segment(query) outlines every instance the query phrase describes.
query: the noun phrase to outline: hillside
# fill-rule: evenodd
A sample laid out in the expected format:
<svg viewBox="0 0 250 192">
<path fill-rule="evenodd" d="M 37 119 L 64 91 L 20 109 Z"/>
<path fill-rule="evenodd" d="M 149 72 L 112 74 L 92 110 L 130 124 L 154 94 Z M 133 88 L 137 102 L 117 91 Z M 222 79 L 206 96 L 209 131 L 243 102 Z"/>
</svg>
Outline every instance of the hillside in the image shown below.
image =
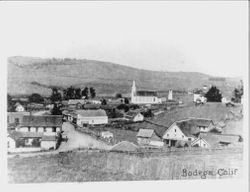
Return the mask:
<svg viewBox="0 0 250 192">
<path fill-rule="evenodd" d="M 138 87 L 144 89 L 152 89 L 160 91 L 165 91 L 169 89 L 180 90 L 188 90 L 200 87 L 205 84 L 207 85 L 214 84 L 221 88 L 226 93 L 230 94 L 239 81 L 238 79 L 228 79 L 224 82 L 218 81 L 213 82 L 209 80 L 212 76 L 200 73 L 192 72 L 166 72 L 143 70 L 107 62 L 83 59 L 47 59 L 28 57 L 15 56 L 8 59 L 8 93 L 14 95 L 37 93 L 41 94 L 45 96 L 51 94 L 51 87 L 65 88 L 72 85 L 73 86 L 83 88 L 86 86 L 93 86 L 97 90 L 97 94 L 104 94 L 111 95 L 117 92 L 125 93 L 129 93 L 133 80 L 135 80 Z"/>
</svg>

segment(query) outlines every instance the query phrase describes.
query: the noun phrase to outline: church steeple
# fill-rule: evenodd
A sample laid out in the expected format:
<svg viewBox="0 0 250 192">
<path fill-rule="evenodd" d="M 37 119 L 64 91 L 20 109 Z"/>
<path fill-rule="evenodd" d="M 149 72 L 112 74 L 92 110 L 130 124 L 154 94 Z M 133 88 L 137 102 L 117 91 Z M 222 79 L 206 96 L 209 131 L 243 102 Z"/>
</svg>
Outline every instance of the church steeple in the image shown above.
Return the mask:
<svg viewBox="0 0 250 192">
<path fill-rule="evenodd" d="M 132 104 L 134 102 L 134 98 L 136 95 L 136 87 L 134 79 L 133 82 L 131 92 L 131 98 Z"/>
</svg>

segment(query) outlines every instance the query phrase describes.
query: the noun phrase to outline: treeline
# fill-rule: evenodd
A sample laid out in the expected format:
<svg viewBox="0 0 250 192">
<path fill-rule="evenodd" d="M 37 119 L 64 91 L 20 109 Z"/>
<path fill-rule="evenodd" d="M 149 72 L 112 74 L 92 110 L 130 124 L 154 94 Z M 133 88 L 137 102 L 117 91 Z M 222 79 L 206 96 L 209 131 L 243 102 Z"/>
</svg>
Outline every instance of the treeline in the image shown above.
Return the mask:
<svg viewBox="0 0 250 192">
<path fill-rule="evenodd" d="M 89 87 L 85 87 L 84 89 L 79 88 L 75 88 L 71 86 L 66 89 L 65 88 L 62 92 L 62 95 L 61 93 L 57 88 L 53 88 L 52 91 L 52 95 L 50 97 L 51 102 L 54 102 L 63 100 L 76 99 L 80 99 L 85 98 L 83 99 L 95 98 L 96 96 L 96 92 L 94 88 L 93 87 L 87 88 Z"/>
</svg>

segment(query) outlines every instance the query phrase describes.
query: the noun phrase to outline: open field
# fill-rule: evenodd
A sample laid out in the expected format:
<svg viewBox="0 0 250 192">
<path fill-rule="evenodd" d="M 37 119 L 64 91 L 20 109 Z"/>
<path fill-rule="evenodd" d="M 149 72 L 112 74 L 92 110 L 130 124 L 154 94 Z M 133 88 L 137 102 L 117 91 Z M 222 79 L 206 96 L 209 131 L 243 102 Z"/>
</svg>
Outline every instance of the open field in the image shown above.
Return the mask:
<svg viewBox="0 0 250 192">
<path fill-rule="evenodd" d="M 59 154 L 28 157 L 14 157 L 8 159 L 9 179 L 9 183 L 29 183 L 52 182 L 74 182 L 97 181 L 135 180 L 160 180 L 183 179 L 220 178 L 228 178 L 230 177 L 237 178 L 242 176 L 242 149 L 229 149 L 225 150 L 211 151 L 201 152 L 181 152 L 156 155 L 149 155 L 115 153 L 93 152 L 78 152 L 66 153 L 65 155 Z M 196 171 L 194 170 L 202 171 L 202 174 L 197 176 L 185 176 L 182 170 Z M 236 174 L 227 175 L 223 174 L 223 170 L 230 170 Z M 206 176 L 209 170 L 211 174 Z"/>
</svg>

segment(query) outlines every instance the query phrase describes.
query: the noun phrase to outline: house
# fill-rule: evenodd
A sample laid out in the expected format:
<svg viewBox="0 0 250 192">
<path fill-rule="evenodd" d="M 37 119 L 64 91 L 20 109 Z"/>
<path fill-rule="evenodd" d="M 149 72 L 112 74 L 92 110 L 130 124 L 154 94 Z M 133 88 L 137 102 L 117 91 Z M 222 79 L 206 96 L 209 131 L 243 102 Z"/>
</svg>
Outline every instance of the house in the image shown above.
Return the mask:
<svg viewBox="0 0 250 192">
<path fill-rule="evenodd" d="M 107 124 L 108 122 L 108 117 L 105 111 L 101 109 L 97 109 L 99 110 L 76 110 L 75 115 L 76 113 L 77 122 L 75 123 L 79 126 L 90 125 L 94 125 Z"/>
<path fill-rule="evenodd" d="M 198 103 L 206 103 L 207 99 L 205 96 L 205 92 L 202 90 L 196 90 L 195 92 L 194 90 L 193 97 L 193 102 Z"/>
<path fill-rule="evenodd" d="M 139 129 L 139 132 L 137 134 L 137 143 L 140 145 L 150 145 L 163 146 L 164 143 L 162 142 L 160 137 L 156 135 L 155 131 L 152 129 Z"/>
<path fill-rule="evenodd" d="M 139 112 L 133 111 L 128 111 L 124 116 L 124 118 L 130 121 L 135 122 L 139 122 L 144 120 L 144 116 Z"/>
<path fill-rule="evenodd" d="M 213 129 L 214 125 L 213 121 L 211 119 L 203 118 L 196 118 L 192 117 L 188 119 L 201 131 L 199 132 L 207 132 Z"/>
<path fill-rule="evenodd" d="M 60 115 L 44 115 L 42 116 L 24 116 L 23 118 L 23 122 L 19 124 L 16 128 L 16 131 L 27 132 L 41 132 L 39 133 L 48 132 L 61 132 L 62 130 L 62 116 Z"/>
<path fill-rule="evenodd" d="M 157 93 L 156 91 L 142 90 L 137 90 L 136 88 L 135 81 L 133 81 L 133 83 L 131 91 L 131 103 L 136 104 L 157 104 L 162 103 L 161 97 L 160 99 L 157 95 Z"/>
<path fill-rule="evenodd" d="M 13 124 L 17 125 L 21 123 L 22 123 L 24 115 L 25 116 L 27 116 L 31 114 L 28 112 L 23 111 L 21 112 L 8 112 L 7 117 L 7 123 L 9 124 Z"/>
<path fill-rule="evenodd" d="M 52 135 L 48 135 L 44 134 L 42 137 L 41 142 L 41 149 L 47 150 L 52 149 L 56 149 L 57 147 L 57 141 L 56 134 Z"/>
<path fill-rule="evenodd" d="M 29 152 L 45 150 L 56 149 L 58 141 L 58 137 L 57 137 L 56 133 L 50 133 L 30 132 L 25 132 L 13 131 L 8 135 L 7 140 L 8 152 Z"/>
<path fill-rule="evenodd" d="M 136 152 L 138 148 L 138 146 L 133 143 L 127 141 L 123 141 L 121 142 L 120 142 L 115 145 L 111 148 L 111 151 L 120 152 Z"/>
<path fill-rule="evenodd" d="M 239 135 L 227 134 L 213 133 L 207 132 L 209 133 L 206 133 L 203 132 L 198 135 L 199 138 L 203 138 L 210 146 L 212 148 L 220 147 L 224 146 L 228 146 L 241 145 L 242 143 L 242 137 Z"/>
<path fill-rule="evenodd" d="M 86 100 L 82 99 L 70 99 L 68 102 L 68 108 L 71 109 L 82 109 L 82 107 L 85 103 L 86 105 Z"/>
<path fill-rule="evenodd" d="M 202 137 L 198 137 L 198 138 L 191 142 L 191 147 L 199 147 L 206 148 L 210 148 L 210 144 L 203 138 Z"/>
<path fill-rule="evenodd" d="M 18 102 L 15 104 L 15 111 L 18 112 L 24 112 L 25 111 L 25 107 Z"/>
<path fill-rule="evenodd" d="M 190 123 L 189 119 L 184 119 L 186 120 L 176 121 L 170 125 L 166 131 L 164 133 L 162 138 L 166 145 L 169 146 L 176 146 L 177 142 L 177 141 L 181 140 L 182 141 L 194 141 L 196 138 L 195 134 L 199 133 L 200 132 L 199 128 Z"/>
<path fill-rule="evenodd" d="M 104 131 L 102 132 L 101 132 L 100 136 L 103 138 L 109 138 L 107 139 L 112 138 L 113 138 L 113 133 L 112 133 L 108 131 Z"/>
</svg>

